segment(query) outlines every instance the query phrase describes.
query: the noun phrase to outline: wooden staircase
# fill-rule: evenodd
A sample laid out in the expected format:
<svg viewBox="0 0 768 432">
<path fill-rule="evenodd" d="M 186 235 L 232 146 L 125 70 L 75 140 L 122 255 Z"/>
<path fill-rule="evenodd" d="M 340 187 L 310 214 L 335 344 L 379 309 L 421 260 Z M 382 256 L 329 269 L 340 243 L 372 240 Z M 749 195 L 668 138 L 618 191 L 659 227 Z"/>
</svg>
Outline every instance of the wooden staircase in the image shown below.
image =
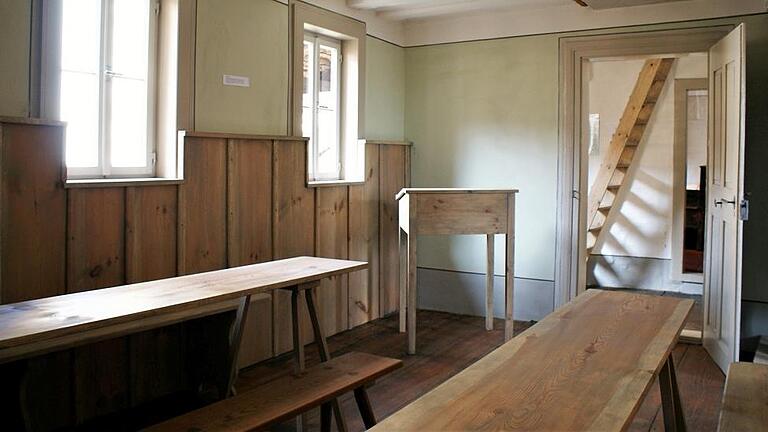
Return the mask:
<svg viewBox="0 0 768 432">
<path fill-rule="evenodd" d="M 600 166 L 589 194 L 588 209 L 587 257 L 589 256 L 600 238 L 610 214 L 614 208 L 615 199 L 629 182 L 625 180 L 648 123 L 654 111 L 657 100 L 663 89 L 675 58 L 657 58 L 646 61 L 640 73 L 615 133 L 612 137 L 608 150 Z"/>
</svg>

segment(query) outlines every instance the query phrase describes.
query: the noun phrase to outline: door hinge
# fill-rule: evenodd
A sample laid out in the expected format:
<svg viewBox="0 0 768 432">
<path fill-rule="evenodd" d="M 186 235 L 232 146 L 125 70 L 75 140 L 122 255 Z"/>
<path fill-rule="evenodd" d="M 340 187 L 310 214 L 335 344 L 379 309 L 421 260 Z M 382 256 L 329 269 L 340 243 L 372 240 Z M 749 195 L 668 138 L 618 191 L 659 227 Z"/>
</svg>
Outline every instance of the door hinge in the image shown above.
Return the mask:
<svg viewBox="0 0 768 432">
<path fill-rule="evenodd" d="M 154 3 L 154 12 L 157 17 L 160 13 L 161 6 L 161 2 L 159 0 Z"/>
<path fill-rule="evenodd" d="M 579 191 L 575 190 L 573 190 L 572 193 L 572 198 L 576 200 L 578 200 L 580 199 L 580 195 Z"/>
<path fill-rule="evenodd" d="M 745 199 L 740 200 L 739 211 L 739 219 L 743 221 L 747 221 L 749 217 L 749 199 Z"/>
</svg>

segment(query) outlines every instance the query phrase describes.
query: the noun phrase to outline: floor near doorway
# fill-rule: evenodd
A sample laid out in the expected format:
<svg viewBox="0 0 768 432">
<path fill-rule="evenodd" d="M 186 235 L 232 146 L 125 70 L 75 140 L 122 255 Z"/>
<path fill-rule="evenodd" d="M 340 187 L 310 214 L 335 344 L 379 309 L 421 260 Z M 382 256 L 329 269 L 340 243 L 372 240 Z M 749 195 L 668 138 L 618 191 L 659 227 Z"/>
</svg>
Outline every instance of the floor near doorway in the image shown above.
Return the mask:
<svg viewBox="0 0 768 432">
<path fill-rule="evenodd" d="M 398 317 L 394 315 L 373 321 L 329 338 L 329 346 L 334 357 L 353 350 L 402 359 L 404 367 L 381 379 L 369 391 L 373 407 L 379 420 L 387 417 L 483 357 L 503 342 L 503 320 L 495 320 L 495 330 L 488 332 L 484 330 L 484 318 L 421 310 L 418 316 L 419 340 L 419 355 L 406 356 L 406 335 L 398 332 Z M 682 401 L 689 431 L 715 431 L 724 383 L 724 376 L 701 346 L 679 344 L 674 352 Z M 238 391 L 244 391 L 291 372 L 293 365 L 291 355 L 286 355 L 257 365 L 242 372 L 238 384 Z M 661 404 L 658 384 L 653 384 L 631 426 L 631 431 L 645 431 L 664 430 L 660 408 Z M 350 431 L 362 431 L 363 426 L 352 397 L 348 395 L 341 400 Z M 319 430 L 319 416 L 317 410 L 307 415 L 307 430 Z M 317 364 L 319 360 L 313 346 L 307 346 L 307 365 Z M 531 326 L 533 322 L 515 322 L 515 335 Z M 293 422 L 289 422 L 274 430 L 288 431 L 295 429 Z"/>
</svg>

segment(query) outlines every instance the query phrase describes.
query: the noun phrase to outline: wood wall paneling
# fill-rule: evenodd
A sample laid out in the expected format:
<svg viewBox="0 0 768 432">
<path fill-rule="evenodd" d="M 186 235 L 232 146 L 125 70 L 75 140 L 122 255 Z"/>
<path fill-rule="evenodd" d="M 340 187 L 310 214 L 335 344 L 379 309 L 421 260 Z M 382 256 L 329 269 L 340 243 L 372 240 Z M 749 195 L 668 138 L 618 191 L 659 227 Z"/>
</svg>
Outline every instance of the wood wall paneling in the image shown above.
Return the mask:
<svg viewBox="0 0 768 432">
<path fill-rule="evenodd" d="M 96 188 L 94 189 L 73 189 L 68 191 L 67 232 L 68 239 L 67 246 L 67 293 L 78 292 L 125 284 L 125 188 Z"/>
<path fill-rule="evenodd" d="M 407 184 L 408 176 L 406 166 L 409 150 L 409 146 L 391 145 L 381 145 L 379 149 L 380 183 L 380 215 L 379 220 L 380 260 L 380 316 L 395 312 L 399 307 L 399 240 L 398 207 L 395 197 L 396 193 Z"/>
<path fill-rule="evenodd" d="M 379 317 L 379 160 L 379 146 L 370 144 L 365 147 L 366 156 L 365 179 L 365 185 L 354 185 L 349 187 L 349 259 L 366 261 L 370 264 L 367 270 L 349 274 L 349 328 L 353 327 Z"/>
<path fill-rule="evenodd" d="M 314 191 L 306 186 L 307 160 L 307 149 L 306 142 L 302 140 L 275 141 L 273 152 L 273 255 L 275 259 L 306 255 L 314 256 L 314 218 L 315 214 Z M 278 355 L 292 349 L 292 334 L 290 314 L 290 294 L 286 292 L 278 292 L 273 295 L 273 322 L 274 354 Z M 302 302 L 302 320 L 305 329 L 309 329 L 306 305 Z M 311 332 L 305 330 L 303 335 L 306 342 L 313 340 Z"/>
<path fill-rule="evenodd" d="M 179 242 L 178 248 L 179 274 L 188 274 L 227 268 L 227 213 L 226 209 L 227 165 L 227 147 L 225 139 L 207 138 L 186 138 L 185 143 L 184 165 L 185 182 L 179 186 L 179 226 L 178 230 Z"/>
<path fill-rule="evenodd" d="M 178 215 L 177 186 L 169 185 L 167 186 L 137 187 L 127 187 L 126 193 L 126 278 L 128 283 L 134 283 L 172 277 L 177 275 L 177 219 Z"/>
<path fill-rule="evenodd" d="M 61 184 L 63 176 L 63 127 L 10 124 L 0 124 L 0 159 L 2 163 L 2 172 L 0 176 L 0 221 L 2 225 L 0 240 L 1 266 L 0 303 L 11 303 L 65 293 L 66 213 L 66 195 Z"/>
<path fill-rule="evenodd" d="M 228 161 L 228 250 L 230 266 L 238 266 L 272 260 L 272 141 L 229 140 Z"/>
<path fill-rule="evenodd" d="M 316 255 L 320 257 L 347 259 L 349 255 L 348 248 L 348 228 L 349 220 L 348 189 L 346 185 L 336 187 L 324 187 L 316 188 Z M 322 280 L 317 294 L 320 314 L 326 335 L 332 335 L 349 328 L 349 312 L 348 275 Z"/>
<path fill-rule="evenodd" d="M 73 349 L 75 370 L 74 379 L 75 414 L 77 425 L 97 417 L 107 415 L 128 408 L 129 404 L 129 387 L 128 338 L 116 338 L 78 347 Z"/>
<path fill-rule="evenodd" d="M 230 267 L 250 264 L 272 260 L 272 175 L 272 160 L 273 142 L 268 140 L 229 139 L 228 144 L 228 185 L 227 189 L 228 235 L 227 241 Z M 239 367 L 245 367 L 271 357 L 273 352 L 272 331 L 272 296 L 267 294 L 252 297 L 238 360 Z"/>
</svg>

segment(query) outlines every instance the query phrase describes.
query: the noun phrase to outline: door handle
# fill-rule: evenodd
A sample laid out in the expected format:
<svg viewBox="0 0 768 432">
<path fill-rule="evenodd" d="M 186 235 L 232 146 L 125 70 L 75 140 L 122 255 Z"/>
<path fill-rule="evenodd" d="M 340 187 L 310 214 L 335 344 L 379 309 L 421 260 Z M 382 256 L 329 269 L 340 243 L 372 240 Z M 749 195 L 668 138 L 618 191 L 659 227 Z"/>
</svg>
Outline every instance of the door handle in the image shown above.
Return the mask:
<svg viewBox="0 0 768 432">
<path fill-rule="evenodd" d="M 736 206 L 736 202 L 735 198 L 732 200 L 720 199 L 722 200 L 715 199 L 714 204 L 716 206 L 721 206 L 724 204 L 730 204 L 735 207 Z"/>
</svg>

